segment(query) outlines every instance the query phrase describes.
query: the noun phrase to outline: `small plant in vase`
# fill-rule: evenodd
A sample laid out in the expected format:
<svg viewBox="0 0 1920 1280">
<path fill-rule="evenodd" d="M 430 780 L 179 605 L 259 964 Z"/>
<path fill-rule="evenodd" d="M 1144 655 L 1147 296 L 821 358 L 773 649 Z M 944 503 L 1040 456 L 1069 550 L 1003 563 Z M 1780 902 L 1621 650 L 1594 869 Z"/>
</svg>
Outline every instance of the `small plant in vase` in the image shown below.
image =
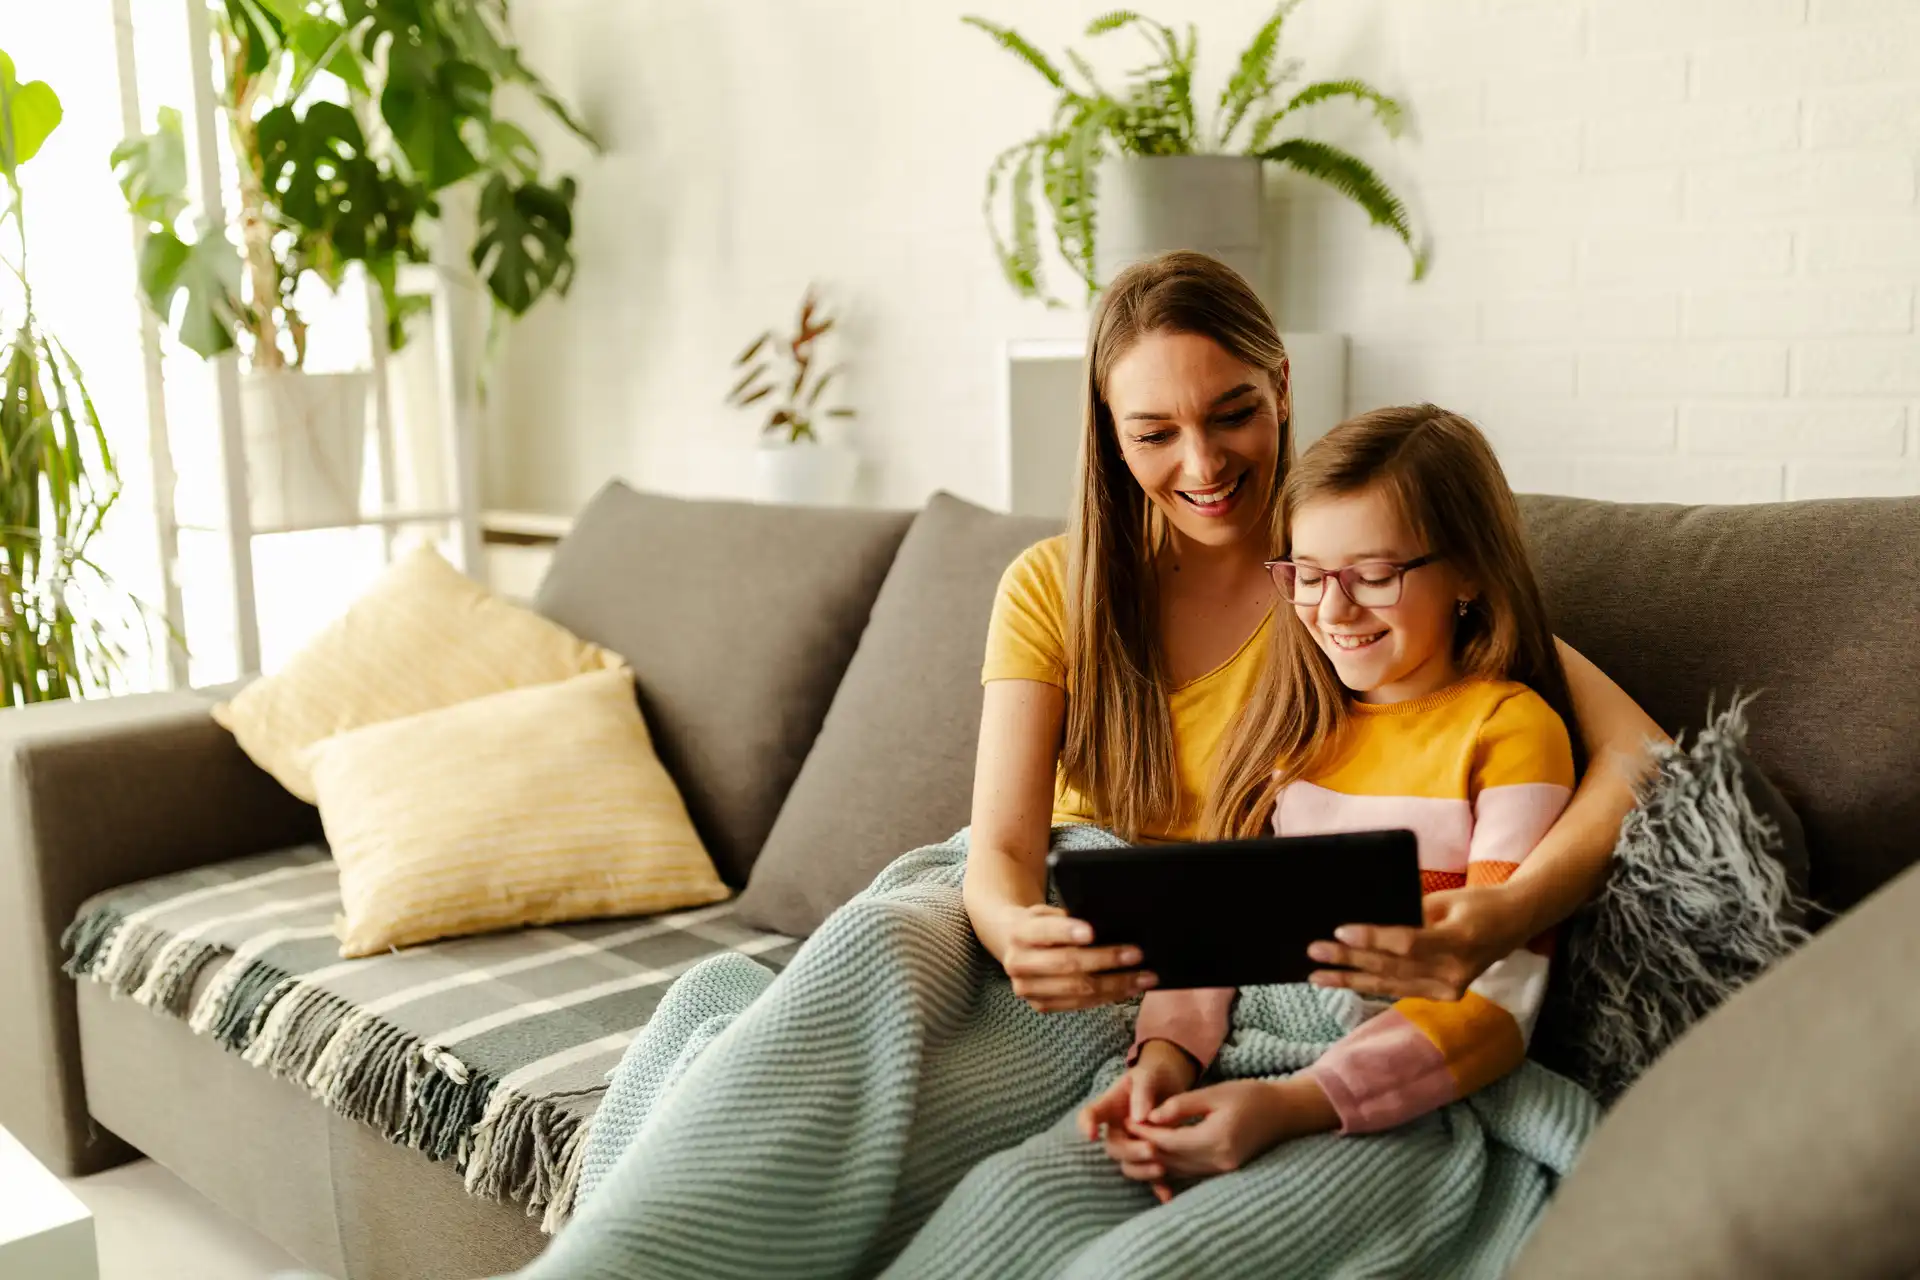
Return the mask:
<svg viewBox="0 0 1920 1280">
<path fill-rule="evenodd" d="M 835 325 L 810 286 L 801 302 L 792 334 L 762 332 L 735 359 L 732 366 L 741 372 L 726 398 L 728 404 L 743 408 L 766 406 L 756 461 L 759 495 L 763 501 L 812 505 L 843 505 L 849 500 L 858 469 L 858 455 L 836 430 L 821 431 L 826 424 L 851 419 L 855 411 L 842 405 L 823 405 L 826 394 L 844 370 L 840 364 L 827 364 L 821 354 L 822 341 Z"/>
</svg>

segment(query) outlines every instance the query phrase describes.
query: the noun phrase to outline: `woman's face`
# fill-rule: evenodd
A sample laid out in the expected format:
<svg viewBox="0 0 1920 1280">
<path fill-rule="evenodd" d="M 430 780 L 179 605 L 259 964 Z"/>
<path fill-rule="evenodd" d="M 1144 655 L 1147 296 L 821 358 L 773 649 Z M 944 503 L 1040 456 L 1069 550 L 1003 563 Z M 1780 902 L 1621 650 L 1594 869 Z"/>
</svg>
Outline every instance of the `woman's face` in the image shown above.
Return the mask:
<svg viewBox="0 0 1920 1280">
<path fill-rule="evenodd" d="M 1270 499 L 1280 447 L 1279 415 L 1274 389 L 1266 371 L 1241 363 L 1210 338 L 1192 334 L 1158 332 L 1142 336 L 1110 369 L 1105 394 L 1125 463 L 1148 498 L 1178 533 L 1200 545 L 1225 548 L 1253 535 L 1265 537 Z"/>
</svg>

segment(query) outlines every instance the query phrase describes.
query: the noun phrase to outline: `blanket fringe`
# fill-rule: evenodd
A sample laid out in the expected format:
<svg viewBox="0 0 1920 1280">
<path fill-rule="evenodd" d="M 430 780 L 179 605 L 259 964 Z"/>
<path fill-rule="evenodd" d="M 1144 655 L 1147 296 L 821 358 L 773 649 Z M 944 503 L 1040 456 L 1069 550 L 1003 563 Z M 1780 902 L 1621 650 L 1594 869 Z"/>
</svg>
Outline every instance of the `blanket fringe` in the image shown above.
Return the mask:
<svg viewBox="0 0 1920 1280">
<path fill-rule="evenodd" d="M 195 983 L 205 968 L 224 954 L 224 948 L 198 939 L 176 936 L 168 941 L 154 956 L 141 983 L 132 993 L 133 999 L 143 1006 L 177 1016 L 185 1015 Z"/>
<path fill-rule="evenodd" d="M 168 940 L 169 934 L 148 924 L 123 921 L 106 944 L 103 953 L 91 971 L 92 976 L 106 985 L 117 994 L 130 995 L 142 984 L 153 961 Z"/>
<path fill-rule="evenodd" d="M 123 913 L 110 907 L 101 907 L 75 919 L 61 934 L 61 945 L 68 955 L 62 966 L 65 973 L 74 978 L 93 976 L 95 969 L 125 918 Z"/>
<path fill-rule="evenodd" d="M 583 1166 L 587 1123 L 578 1115 L 556 1104 L 554 1098 L 529 1098 L 506 1089 L 496 1089 L 489 1100 L 483 1115 L 471 1131 L 471 1142 L 464 1166 L 465 1185 L 470 1194 L 496 1200 L 523 1203 L 529 1214 L 542 1213 L 542 1230 L 551 1235 L 570 1217 Z"/>
</svg>

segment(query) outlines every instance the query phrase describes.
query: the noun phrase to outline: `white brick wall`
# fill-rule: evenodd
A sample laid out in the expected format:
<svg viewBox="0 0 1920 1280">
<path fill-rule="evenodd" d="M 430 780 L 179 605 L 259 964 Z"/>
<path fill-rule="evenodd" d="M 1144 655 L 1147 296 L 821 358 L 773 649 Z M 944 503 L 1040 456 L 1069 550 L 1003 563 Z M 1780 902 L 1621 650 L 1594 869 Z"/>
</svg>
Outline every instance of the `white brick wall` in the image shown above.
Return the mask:
<svg viewBox="0 0 1920 1280">
<path fill-rule="evenodd" d="M 1410 103 L 1410 136 L 1391 143 L 1346 107 L 1320 108 L 1307 131 L 1357 150 L 1388 175 L 1435 246 L 1429 279 L 1410 284 L 1405 253 L 1353 207 L 1300 180 L 1273 174 L 1268 292 L 1284 328 L 1350 335 L 1349 408 L 1428 398 L 1472 414 L 1491 434 L 1517 487 L 1629 499 L 1715 502 L 1920 491 L 1920 190 L 1920 0 L 1307 0 L 1288 21 L 1284 47 L 1313 78 L 1362 75 Z M 1080 33 L 1113 0 L 709 0 L 671 6 L 623 0 L 527 0 L 513 16 L 534 63 L 585 110 L 610 147 L 597 162 L 552 138 L 582 178 L 573 294 L 513 327 L 495 398 L 486 497 L 496 507 L 571 510 L 612 473 L 667 491 L 740 494 L 751 488 L 751 425 L 720 407 L 731 357 L 753 332 L 787 315 L 807 280 L 826 281 L 844 302 L 845 355 L 873 501 L 911 505 L 939 486 L 991 503 L 1002 497 L 996 362 L 1006 340 L 1079 336 L 1086 316 L 1016 300 L 999 280 L 977 207 L 990 157 L 1043 124 L 1050 102 L 1039 80 L 958 21 L 975 11 L 1012 24 L 1049 49 L 1089 45 Z M 1139 8 L 1199 28 L 1203 95 L 1212 95 L 1270 0 L 1156 0 Z M 1138 61 L 1131 33 L 1090 47 L 1116 71 Z"/>
<path fill-rule="evenodd" d="M 1304 6 L 1314 47 L 1350 50 L 1367 24 L 1399 30 L 1391 52 L 1362 71 L 1395 82 L 1419 118 L 1428 84 L 1445 87 L 1446 125 L 1398 148 L 1375 144 L 1358 129 L 1345 135 L 1407 190 L 1437 245 L 1429 282 L 1407 285 L 1390 244 L 1342 253 L 1336 267 L 1317 268 L 1297 235 L 1272 274 L 1285 328 L 1338 328 L 1355 336 L 1348 402 L 1354 411 L 1418 395 L 1467 411 L 1490 432 L 1516 486 L 1617 499 L 1732 502 L 1920 492 L 1920 348 L 1915 309 L 1920 276 L 1920 0 L 1380 0 L 1342 18 Z M 1443 316 L 1471 301 L 1479 324 L 1421 330 L 1418 316 Z M 1308 185 L 1282 182 L 1288 200 L 1304 207 L 1321 199 Z M 1477 122 L 1459 108 L 1477 84 L 1483 113 Z M 1414 320 L 1394 312 L 1418 297 Z"/>
</svg>

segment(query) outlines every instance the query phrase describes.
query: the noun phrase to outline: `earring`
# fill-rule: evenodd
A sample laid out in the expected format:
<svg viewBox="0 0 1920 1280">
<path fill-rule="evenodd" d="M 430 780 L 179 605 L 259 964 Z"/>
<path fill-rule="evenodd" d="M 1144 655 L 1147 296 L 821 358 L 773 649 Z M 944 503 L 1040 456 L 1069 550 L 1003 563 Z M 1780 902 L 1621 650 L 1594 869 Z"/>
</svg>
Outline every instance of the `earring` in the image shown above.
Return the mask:
<svg viewBox="0 0 1920 1280">
<path fill-rule="evenodd" d="M 1466 599 L 1459 599 L 1456 603 L 1456 609 L 1457 615 L 1463 618 L 1467 615 L 1471 603 Z"/>
</svg>

